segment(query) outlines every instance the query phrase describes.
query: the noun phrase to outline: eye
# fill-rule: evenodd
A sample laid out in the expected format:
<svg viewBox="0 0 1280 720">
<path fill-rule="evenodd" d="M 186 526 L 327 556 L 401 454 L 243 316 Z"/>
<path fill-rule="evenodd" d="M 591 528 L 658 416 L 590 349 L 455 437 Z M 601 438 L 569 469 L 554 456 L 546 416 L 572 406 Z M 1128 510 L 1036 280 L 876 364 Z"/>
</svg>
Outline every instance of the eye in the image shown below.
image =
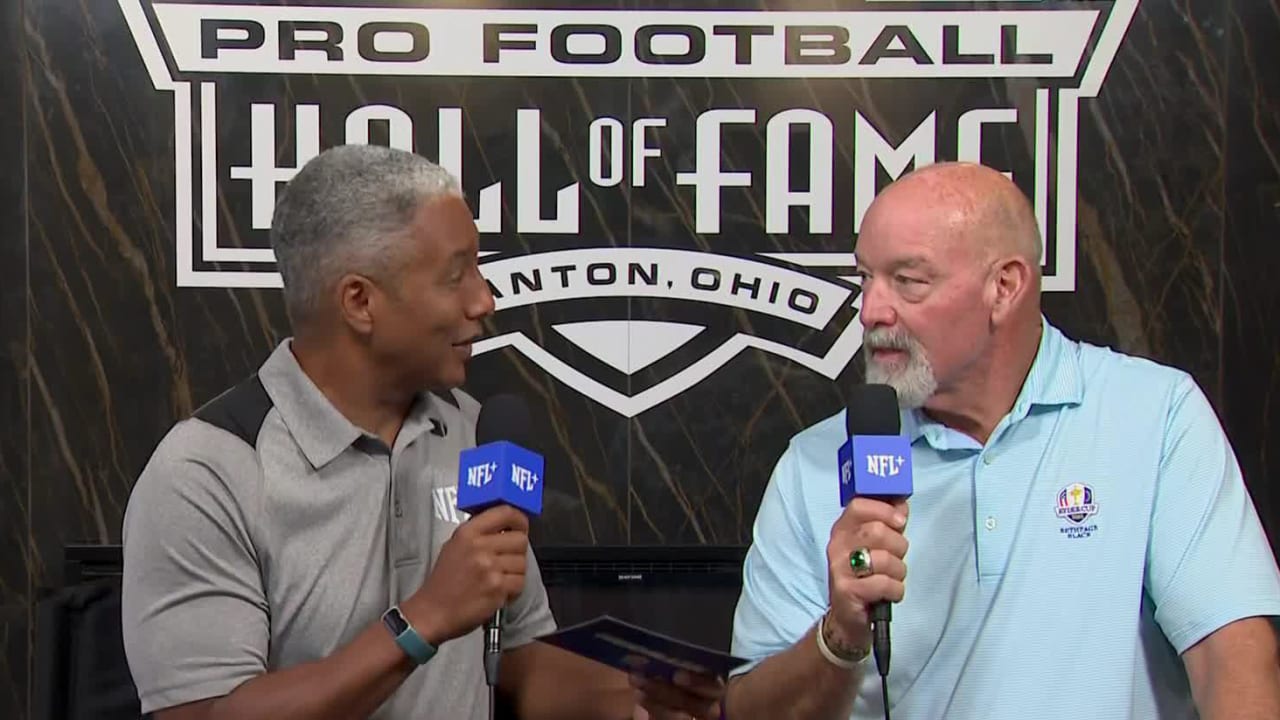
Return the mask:
<svg viewBox="0 0 1280 720">
<path fill-rule="evenodd" d="M 908 285 L 919 284 L 923 284 L 925 281 L 919 278 L 914 277 L 902 274 L 897 274 L 895 277 L 895 281 L 901 284 Z"/>
</svg>

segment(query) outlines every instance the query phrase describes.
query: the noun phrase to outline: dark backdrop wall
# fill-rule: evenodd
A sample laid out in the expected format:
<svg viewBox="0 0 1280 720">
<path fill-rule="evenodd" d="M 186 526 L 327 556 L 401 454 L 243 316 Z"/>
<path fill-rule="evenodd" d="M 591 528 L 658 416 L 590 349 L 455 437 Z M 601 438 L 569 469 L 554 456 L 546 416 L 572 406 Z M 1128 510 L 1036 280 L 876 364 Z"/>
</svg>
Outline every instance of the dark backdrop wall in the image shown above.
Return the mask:
<svg viewBox="0 0 1280 720">
<path fill-rule="evenodd" d="M 0 72 L 0 158 L 5 158 L 0 177 L 0 354 L 4 359 L 2 372 L 7 381 L 0 383 L 0 426 L 7 437 L 0 452 L 0 543 L 7 548 L 3 553 L 5 570 L 0 571 L 0 716 L 21 715 L 25 705 L 27 671 L 30 583 L 28 575 L 28 507 L 29 467 L 26 450 L 27 416 L 26 384 L 23 369 L 26 364 L 27 332 L 26 217 L 25 108 L 20 25 L 21 3 L 7 3 L 0 7 Z"/>
<path fill-rule="evenodd" d="M 396 105 L 413 116 L 421 152 L 435 157 L 440 106 L 465 108 L 462 154 L 470 199 L 497 179 L 504 181 L 504 232 L 482 240 L 498 261 L 537 251 L 612 245 L 616 252 L 654 246 L 717 253 L 847 251 L 851 234 L 853 109 L 860 111 L 892 142 L 901 143 L 932 106 L 952 129 L 939 131 L 938 159 L 956 154 L 955 117 L 972 106 L 1017 107 L 1023 119 L 982 141 L 983 158 L 1010 168 L 1030 168 L 1037 81 L 793 81 L 448 79 L 248 75 L 198 76 L 186 105 L 153 82 L 180 64 L 148 66 L 124 14 L 150 3 L 21 0 L 0 6 L 0 352 L 11 381 L 0 386 L 0 575 L 0 718 L 26 718 L 30 676 L 31 606 L 40 588 L 59 583 L 61 548 L 69 542 L 118 543 L 121 517 L 133 480 L 168 426 L 256 367 L 288 330 L 276 289 L 178 286 L 183 269 L 261 273 L 250 253 L 215 262 L 201 252 L 202 228 L 216 217 L 218 248 L 262 248 L 262 232 L 252 228 L 252 196 L 230 167 L 251 164 L 252 102 L 281 104 L 266 133 L 281 139 L 266 161 L 290 167 L 296 154 L 294 104 L 319 103 L 320 144 L 341 142 L 345 112 L 364 104 Z M 1142 0 L 1097 97 L 1079 103 L 1077 247 L 1049 269 L 1059 273 L 1074 258 L 1074 291 L 1045 293 L 1046 314 L 1068 333 L 1192 371 L 1222 415 L 1274 543 L 1280 518 L 1275 482 L 1280 453 L 1280 340 L 1273 317 L 1280 299 L 1280 9 L 1275 0 Z M 645 404 L 643 392 L 677 375 L 736 332 L 748 332 L 821 355 L 854 319 L 843 307 L 826 327 L 805 329 L 763 312 L 634 297 L 506 309 L 494 321 L 494 334 L 519 331 L 596 383 L 595 398 L 515 348 L 495 349 L 474 361 L 472 389 L 480 398 L 499 389 L 525 392 L 545 422 L 544 442 L 554 474 L 535 540 L 541 544 L 744 544 L 771 466 L 792 433 L 838 410 L 857 365 L 843 364 L 828 376 L 775 354 L 749 348 L 675 397 Z M 696 162 L 695 117 L 709 107 L 760 109 L 751 130 L 725 134 L 725 165 L 764 172 L 764 120 L 782 107 L 814 107 L 835 123 L 835 227 L 806 233 L 807 214 L 793 212 L 791 233 L 763 233 L 759 189 L 726 191 L 719 236 L 695 232 L 692 189 L 672 182 Z M 514 186 L 522 180 L 514 140 L 517 108 L 541 108 L 542 216 L 555 214 L 555 188 L 582 182 L 579 234 L 515 234 Z M 604 114 L 628 128 L 636 117 L 668 117 L 669 125 L 650 132 L 663 154 L 650 162 L 650 183 L 603 188 L 588 181 L 587 124 Z M 696 336 L 644 368 L 637 367 L 645 334 L 629 336 L 636 349 L 621 360 L 597 345 L 572 343 L 589 322 L 627 320 L 702 326 Z M 622 0 L 560 7 L 860 9 L 858 2 L 679 3 Z M 186 217 L 174 205 L 207 160 L 219 190 L 205 210 L 198 190 Z M 835 270 L 811 275 L 822 291 L 849 290 Z M 1045 8 L 1113 10 L 1112 2 L 1043 4 Z M 556 7 L 555 3 L 448 3 L 465 7 Z M 370 139 L 388 143 L 395 124 L 374 122 Z M 218 157 L 201 155 L 201 137 L 212 138 Z M 190 147 L 186 181 L 174 163 Z M 196 259 L 177 252 L 184 236 Z"/>
</svg>

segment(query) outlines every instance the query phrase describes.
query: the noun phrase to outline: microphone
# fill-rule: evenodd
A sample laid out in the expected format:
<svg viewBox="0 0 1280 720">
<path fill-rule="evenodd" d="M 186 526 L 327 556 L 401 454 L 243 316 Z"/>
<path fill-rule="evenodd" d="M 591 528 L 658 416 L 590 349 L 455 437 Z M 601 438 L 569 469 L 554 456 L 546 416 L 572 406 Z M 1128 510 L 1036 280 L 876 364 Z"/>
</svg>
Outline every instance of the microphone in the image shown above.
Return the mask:
<svg viewBox="0 0 1280 720">
<path fill-rule="evenodd" d="M 846 430 L 849 438 L 839 449 L 838 460 L 840 471 L 840 502 L 843 507 L 856 496 L 879 498 L 887 501 L 911 495 L 913 490 L 910 440 L 901 434 L 901 423 L 896 391 L 890 386 L 881 384 L 856 385 L 849 397 L 846 413 Z M 871 614 L 874 653 L 878 670 L 883 680 L 888 674 L 890 662 L 890 636 L 891 604 L 882 601 L 872 605 Z"/>
<path fill-rule="evenodd" d="M 511 505 L 532 516 L 540 515 L 542 508 L 542 482 L 544 463 L 542 456 L 521 446 L 530 444 L 531 425 L 529 409 L 521 397 L 509 394 L 499 394 L 482 405 L 477 422 L 476 435 L 477 446 L 463 451 L 460 456 L 457 497 L 457 509 L 473 515 L 500 504 Z M 484 662 L 486 681 L 492 689 L 496 685 L 501 647 L 502 608 L 486 625 Z"/>
</svg>

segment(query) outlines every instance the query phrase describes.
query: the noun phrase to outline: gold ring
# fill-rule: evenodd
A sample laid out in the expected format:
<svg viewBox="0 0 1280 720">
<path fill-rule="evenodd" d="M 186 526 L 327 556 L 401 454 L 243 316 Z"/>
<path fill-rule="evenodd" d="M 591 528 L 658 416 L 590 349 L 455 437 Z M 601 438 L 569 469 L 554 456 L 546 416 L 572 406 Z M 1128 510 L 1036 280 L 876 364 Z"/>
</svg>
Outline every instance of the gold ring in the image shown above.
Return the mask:
<svg viewBox="0 0 1280 720">
<path fill-rule="evenodd" d="M 862 547 L 856 549 L 851 552 L 849 558 L 850 566 L 856 578 L 864 578 L 874 574 L 870 548 Z"/>
</svg>

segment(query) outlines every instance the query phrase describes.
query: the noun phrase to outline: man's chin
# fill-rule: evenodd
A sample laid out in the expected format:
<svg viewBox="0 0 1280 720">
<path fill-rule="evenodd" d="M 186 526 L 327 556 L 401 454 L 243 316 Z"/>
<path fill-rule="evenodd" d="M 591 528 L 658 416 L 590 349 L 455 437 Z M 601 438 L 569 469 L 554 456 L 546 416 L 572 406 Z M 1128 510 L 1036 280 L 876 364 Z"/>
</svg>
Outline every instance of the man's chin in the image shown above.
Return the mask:
<svg viewBox="0 0 1280 720">
<path fill-rule="evenodd" d="M 425 388 L 433 392 L 440 393 L 461 387 L 465 383 L 467 376 L 467 369 L 465 363 L 460 363 L 444 368 L 438 368 L 431 375 L 426 383 Z"/>
<path fill-rule="evenodd" d="M 447 374 L 446 380 L 449 388 L 458 388 L 465 384 L 467 377 L 467 370 L 465 365 L 464 365 Z"/>
<path fill-rule="evenodd" d="M 901 378 L 902 374 L 902 368 L 897 367 L 873 361 L 867 363 L 866 376 L 866 382 L 872 384 L 886 384 L 891 386 L 895 386 L 895 380 Z"/>
<path fill-rule="evenodd" d="M 923 388 L 917 386 L 905 373 L 886 371 L 882 368 L 874 371 L 869 367 L 866 376 L 866 383 L 871 384 L 881 384 L 891 386 L 896 393 L 899 405 L 903 409 L 915 409 L 921 407 L 927 401 L 929 392 L 922 393 Z"/>
</svg>

